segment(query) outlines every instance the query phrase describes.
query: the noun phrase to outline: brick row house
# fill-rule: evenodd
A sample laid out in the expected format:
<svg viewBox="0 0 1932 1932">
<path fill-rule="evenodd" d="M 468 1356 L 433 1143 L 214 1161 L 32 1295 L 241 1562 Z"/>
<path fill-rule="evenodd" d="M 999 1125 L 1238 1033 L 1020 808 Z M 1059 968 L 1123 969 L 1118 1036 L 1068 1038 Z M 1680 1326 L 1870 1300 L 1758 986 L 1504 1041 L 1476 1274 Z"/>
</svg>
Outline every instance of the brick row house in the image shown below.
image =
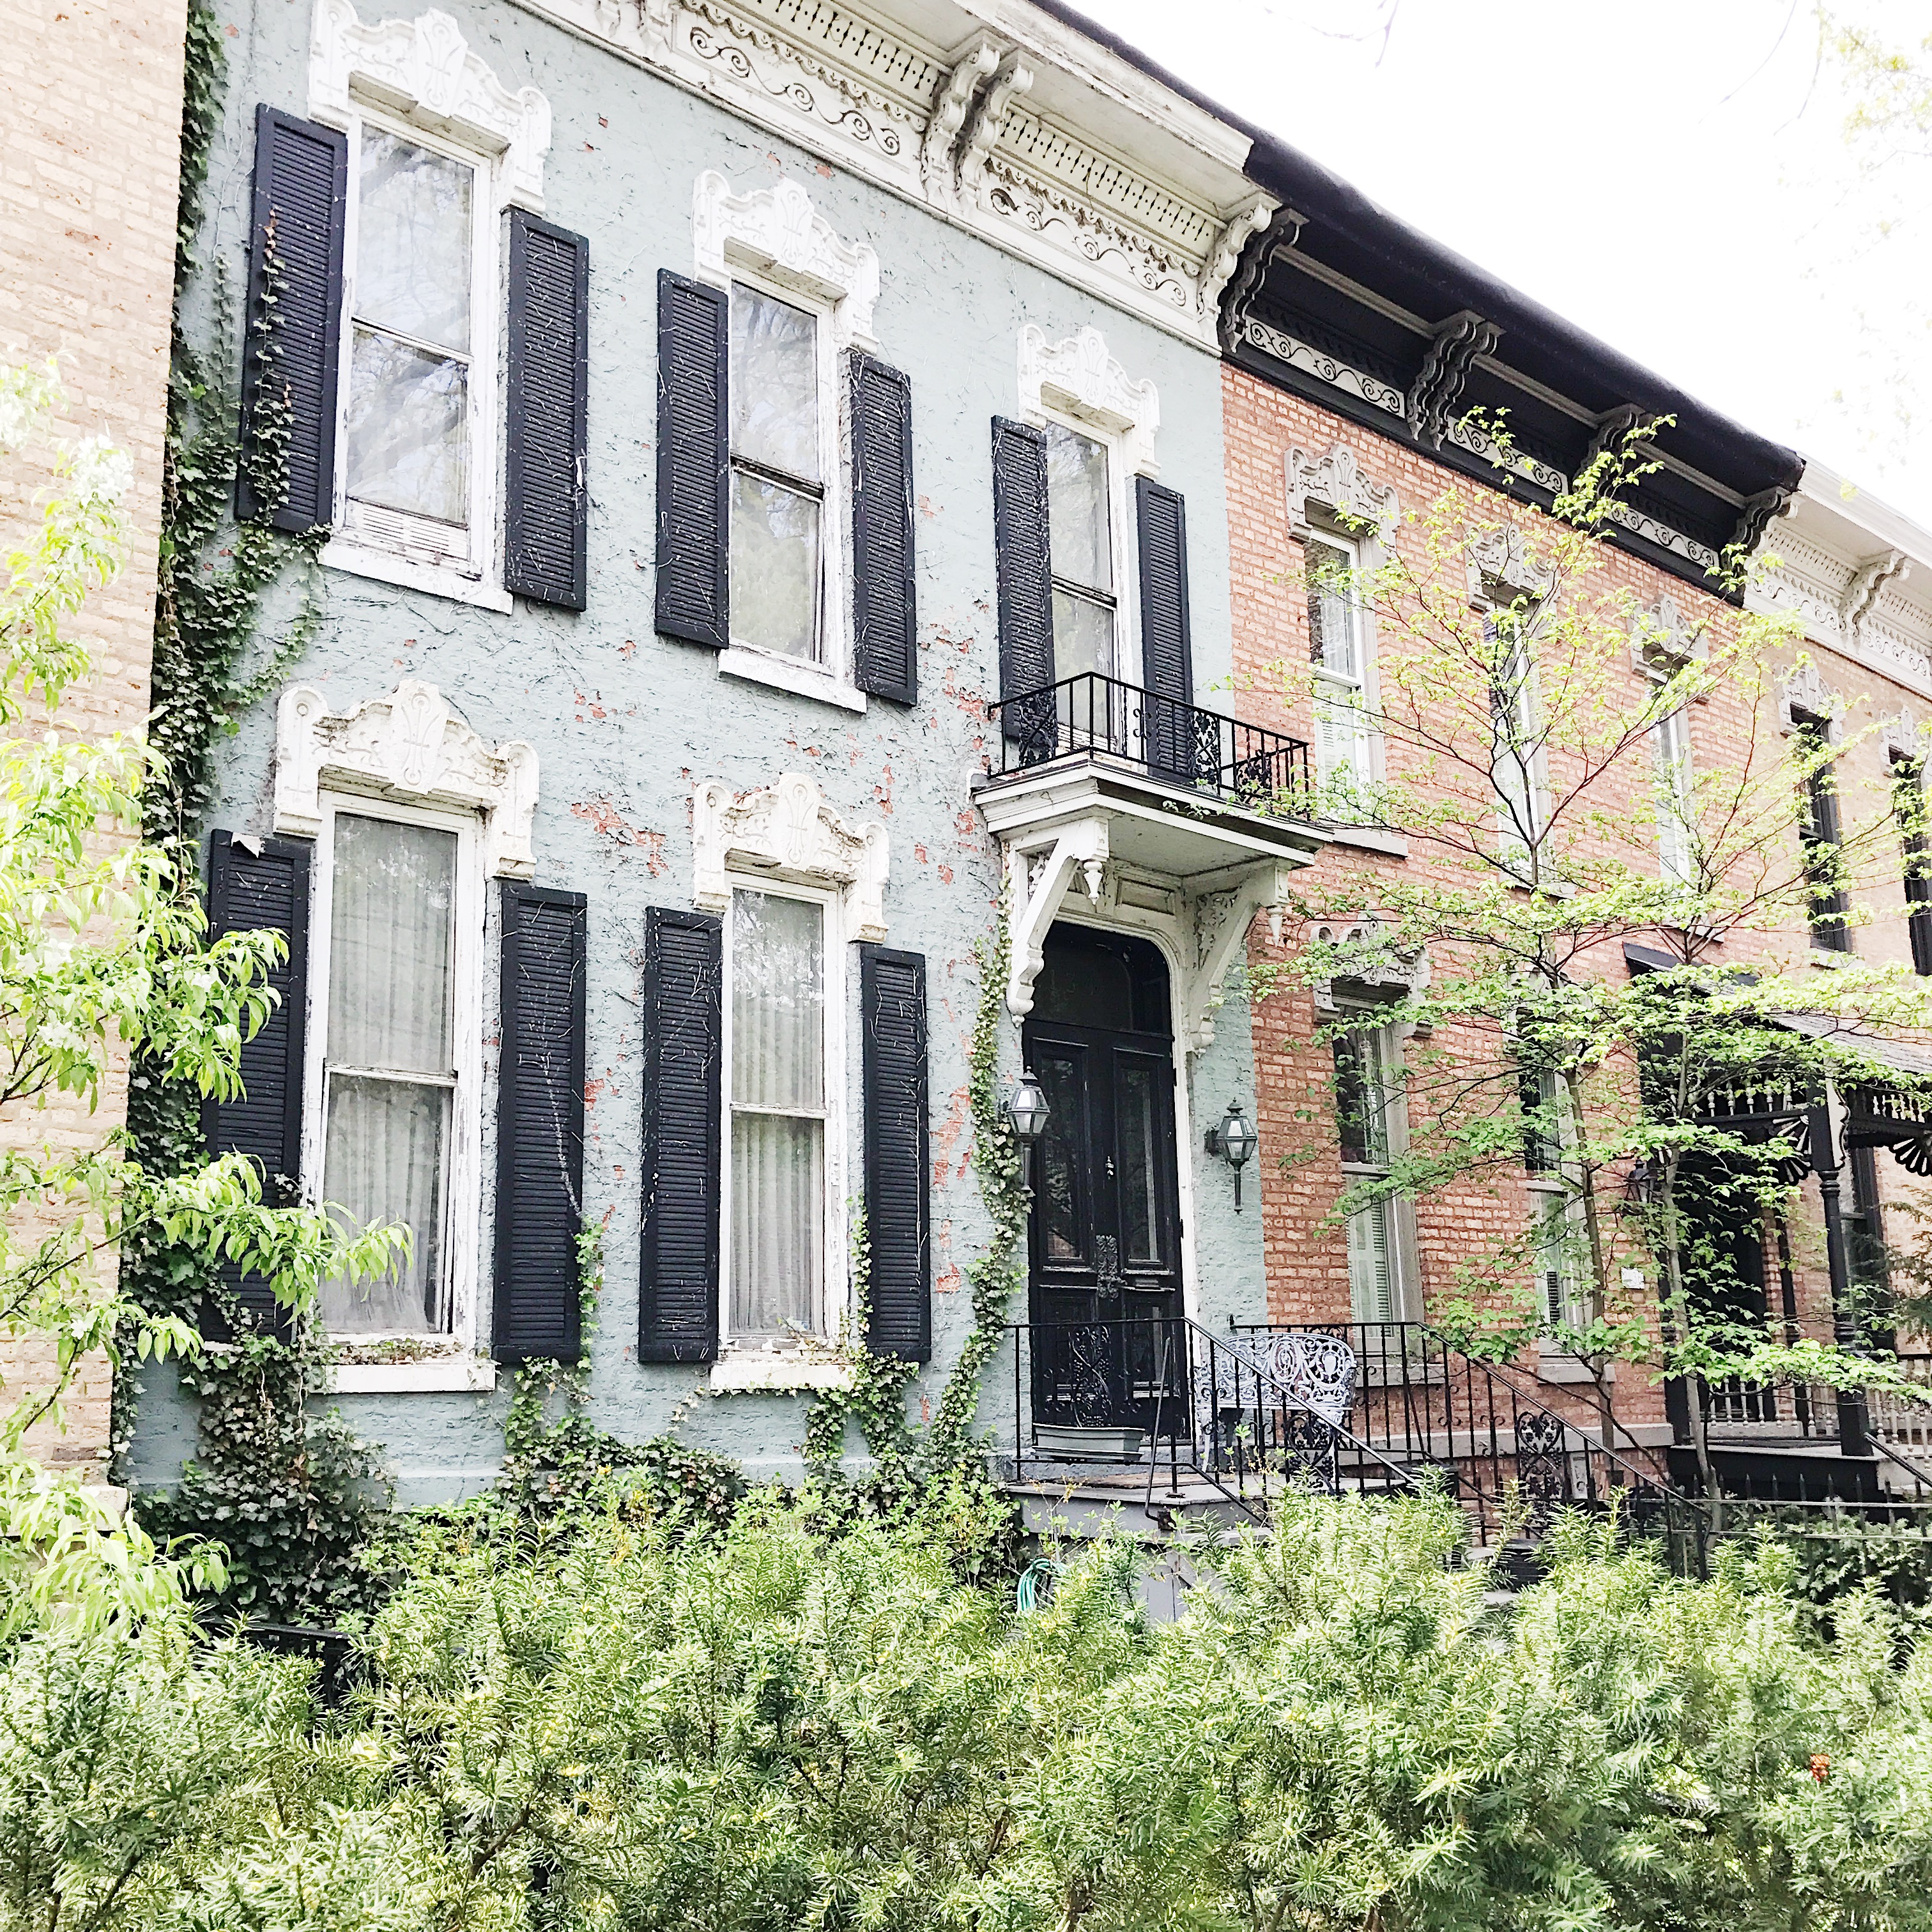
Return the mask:
<svg viewBox="0 0 1932 1932">
<path fill-rule="evenodd" d="M 1420 1321 L 1453 1270 L 1468 1214 L 1528 1215 L 1530 1196 L 1400 1210 L 1376 1231 L 1330 1225 L 1345 1168 L 1310 996 L 1231 997 L 1238 968 L 1280 950 L 1272 913 L 1308 880 L 1411 863 L 1388 833 L 1318 819 L 1315 718 L 1259 689 L 1270 660 L 1308 658 L 1307 548 L 1411 542 L 1401 512 L 1487 468 L 1460 412 L 1506 403 L 1540 466 L 1526 519 L 1619 412 L 1673 412 L 1666 471 L 1616 536 L 1638 598 L 1725 624 L 1706 565 L 1784 511 L 1808 543 L 1771 585 L 1816 617 L 1828 674 L 1906 718 L 1932 634 L 1904 569 L 1924 539 L 1805 485 L 1798 458 L 1721 419 L 1425 241 L 1064 8 L 1026 0 L 881 0 L 863 12 L 783 0 L 488 0 L 381 20 L 320 0 L 240 16 L 184 331 L 199 342 L 228 327 L 219 284 L 280 290 L 276 330 L 243 371 L 248 431 L 281 398 L 291 445 L 286 494 L 244 508 L 293 532 L 322 528 L 323 615 L 301 663 L 221 749 L 206 854 L 216 922 L 289 933 L 280 1010 L 247 1052 L 248 1102 L 210 1111 L 208 1136 L 310 1198 L 412 1226 L 411 1259 L 386 1282 L 322 1289 L 339 1408 L 389 1459 L 404 1502 L 456 1496 L 493 1480 L 516 1365 L 582 1359 L 595 1418 L 634 1441 L 672 1428 L 764 1474 L 794 1474 L 814 1392 L 850 1375 L 857 1216 L 869 1239 L 869 1342 L 921 1364 L 909 1401 L 928 1414 L 973 1323 L 966 1275 L 990 1238 L 968 1118 L 982 955 L 1005 913 L 998 1073 L 1033 1180 L 1024 1288 L 982 1388 L 979 1420 L 1020 1483 L 1136 1490 L 1161 1457 L 1175 1495 L 1240 1492 L 1246 1406 L 1298 1466 L 1333 1472 L 1359 1364 L 1300 1328 Z M 152 1372 L 132 1460 L 137 1481 L 166 1484 L 193 1448 L 193 1408 Z M 1533 1363 L 1514 1426 L 1588 1431 L 1561 1364 Z M 1636 1443 L 1666 1446 L 1661 1396 L 1620 1390 Z M 578 1233 L 602 1236 L 602 1298 L 584 1328 Z M 226 1318 L 277 1321 L 259 1282 L 230 1282 Z M 1856 940 L 1906 943 L 1902 899 Z M 1357 1474 L 1402 1473 L 1356 1441 Z"/>
</svg>

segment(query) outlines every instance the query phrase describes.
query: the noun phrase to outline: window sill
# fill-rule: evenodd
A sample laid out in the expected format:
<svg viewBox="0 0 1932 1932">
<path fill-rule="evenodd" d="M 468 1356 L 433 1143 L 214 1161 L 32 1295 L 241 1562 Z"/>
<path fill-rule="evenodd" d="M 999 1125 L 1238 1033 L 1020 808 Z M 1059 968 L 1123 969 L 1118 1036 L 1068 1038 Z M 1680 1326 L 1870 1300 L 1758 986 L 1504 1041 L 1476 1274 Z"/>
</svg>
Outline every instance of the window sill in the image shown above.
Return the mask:
<svg viewBox="0 0 1932 1932">
<path fill-rule="evenodd" d="M 1408 843 L 1406 836 L 1388 828 L 1370 825 L 1354 826 L 1339 824 L 1329 827 L 1333 842 L 1405 859 L 1408 856 Z"/>
<path fill-rule="evenodd" d="M 356 575 L 502 613 L 512 610 L 512 597 L 500 587 L 449 568 L 421 563 L 347 538 L 335 537 L 325 544 L 319 559 L 323 566 Z"/>
<path fill-rule="evenodd" d="M 776 1349 L 734 1351 L 727 1349 L 712 1364 L 710 1386 L 713 1394 L 848 1390 L 854 1385 L 851 1365 L 831 1356 Z"/>
<path fill-rule="evenodd" d="M 1587 1363 L 1575 1354 L 1538 1344 L 1538 1378 L 1544 1383 L 1560 1385 L 1594 1383 L 1596 1379 Z M 1607 1384 L 1613 1386 L 1616 1379 L 1616 1364 L 1613 1361 L 1604 1365 L 1602 1379 Z"/>
<path fill-rule="evenodd" d="M 329 1372 L 326 1392 L 336 1394 L 429 1392 L 488 1392 L 496 1385 L 496 1364 L 488 1358 L 466 1354 L 436 1356 L 400 1361 L 360 1363 L 346 1361 L 335 1364 Z"/>
<path fill-rule="evenodd" d="M 718 656 L 719 674 L 763 684 L 860 714 L 868 710 L 867 695 L 821 668 L 747 647 L 733 646 Z"/>
</svg>

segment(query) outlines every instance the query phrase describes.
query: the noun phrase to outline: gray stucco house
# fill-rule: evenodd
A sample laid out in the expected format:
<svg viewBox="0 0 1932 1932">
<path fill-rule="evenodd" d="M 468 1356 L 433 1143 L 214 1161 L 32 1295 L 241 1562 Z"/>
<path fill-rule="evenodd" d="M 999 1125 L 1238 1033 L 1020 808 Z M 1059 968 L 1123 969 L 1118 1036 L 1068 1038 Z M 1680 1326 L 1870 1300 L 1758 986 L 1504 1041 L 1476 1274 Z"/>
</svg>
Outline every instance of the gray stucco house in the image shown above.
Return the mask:
<svg viewBox="0 0 1932 1932">
<path fill-rule="evenodd" d="M 1006 893 L 1012 934 L 1004 1064 L 1032 1068 L 1046 1095 L 1024 1322 L 1105 1324 L 1127 1313 L 1263 1319 L 1261 1226 L 1203 1135 L 1253 1088 L 1245 1011 L 1222 989 L 1249 924 L 1324 835 L 1244 803 L 1306 776 L 1304 747 L 1232 724 L 1219 298 L 1276 202 L 1243 176 L 1249 137 L 1031 0 L 505 0 L 363 20 L 350 0 L 253 0 L 236 10 L 201 256 L 275 299 L 244 373 L 252 429 L 279 397 L 292 431 L 283 526 L 327 526 L 325 616 L 302 663 L 224 748 L 208 863 L 217 922 L 290 933 L 283 1008 L 248 1052 L 247 1101 L 210 1112 L 210 1138 L 355 1216 L 408 1221 L 413 1257 L 390 1282 L 324 1293 L 344 1414 L 388 1452 L 406 1502 L 452 1496 L 488 1481 L 500 1457 L 508 1363 L 588 1349 L 596 1418 L 632 1439 L 672 1427 L 764 1473 L 796 1468 L 807 1392 L 840 1368 L 825 1348 L 850 1320 L 850 1220 L 862 1198 L 872 1232 L 873 1342 L 922 1360 L 928 1401 L 970 1322 L 963 1276 L 986 1234 L 966 1118 L 975 956 Z M 134 1459 L 140 1480 L 167 1481 L 193 1442 L 189 1406 L 152 1386 Z M 1148 1370 L 1127 1364 L 1067 1424 L 1130 1424 L 1149 1397 Z M 578 1333 L 578 1227 L 602 1230 L 605 1286 L 593 1336 Z M 989 1376 L 982 1423 L 1012 1430 L 1011 1358 Z M 1057 1373 L 1035 1334 L 1033 1398 Z"/>
</svg>

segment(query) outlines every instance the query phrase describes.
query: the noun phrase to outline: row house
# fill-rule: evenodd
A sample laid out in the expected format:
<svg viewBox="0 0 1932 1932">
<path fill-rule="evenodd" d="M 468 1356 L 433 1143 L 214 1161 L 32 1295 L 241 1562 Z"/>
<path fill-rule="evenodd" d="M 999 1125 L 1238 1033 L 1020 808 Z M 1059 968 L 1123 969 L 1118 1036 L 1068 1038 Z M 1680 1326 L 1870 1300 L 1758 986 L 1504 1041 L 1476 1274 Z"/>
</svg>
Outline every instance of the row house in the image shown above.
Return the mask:
<svg viewBox="0 0 1932 1932">
<path fill-rule="evenodd" d="M 1318 827 L 1243 809 L 1210 768 L 1259 754 L 1286 780 L 1302 748 L 1256 741 L 1196 700 L 1233 676 L 1218 319 L 1223 287 L 1278 202 L 1243 172 L 1250 136 L 1050 10 L 1007 0 L 898 0 L 865 14 L 784 0 L 506 0 L 364 19 L 347 0 L 238 14 L 186 333 L 218 332 L 222 278 L 275 321 L 249 337 L 244 434 L 280 412 L 290 448 L 286 490 L 247 508 L 293 532 L 326 526 L 320 626 L 285 685 L 223 748 L 207 854 L 214 922 L 290 934 L 280 1010 L 245 1054 L 246 1101 L 209 1110 L 209 1144 L 250 1152 L 283 1186 L 415 1231 L 409 1265 L 383 1282 L 322 1292 L 341 1412 L 388 1454 L 404 1502 L 472 1490 L 496 1474 L 512 1364 L 584 1355 L 594 1416 L 634 1440 L 673 1428 L 762 1472 L 794 1471 L 812 1391 L 849 1372 L 855 1217 L 867 1216 L 871 1342 L 926 1364 L 911 1402 L 928 1409 L 972 1321 L 964 1274 L 989 1238 L 968 1124 L 970 1036 L 1002 894 L 1011 907 L 1001 1074 L 1031 1066 L 1077 1157 L 1041 1156 L 1031 1310 L 1073 1329 L 1139 1310 L 1220 1324 L 1263 1312 L 1262 1223 L 1203 1136 L 1254 1084 L 1246 1011 L 1221 996 L 1252 914 L 1327 842 Z M 134 1457 L 140 1481 L 166 1482 L 192 1445 L 192 1414 L 153 1374 Z M 1087 718 L 1077 769 L 1038 758 L 1072 693 Z M 579 1227 L 602 1244 L 594 1330 L 580 1322 Z M 274 1319 L 259 1282 L 230 1283 L 254 1318 Z M 1106 1424 L 1090 1388 L 1068 1425 Z"/>
<path fill-rule="evenodd" d="M 1385 829 L 1322 821 L 1318 793 L 1339 758 L 1372 776 L 1383 751 L 1282 698 L 1271 662 L 1310 663 L 1310 560 L 1363 567 L 1419 539 L 1403 512 L 1495 472 L 1469 410 L 1508 409 L 1522 455 L 1510 512 L 1530 528 L 1601 439 L 1641 416 L 1675 418 L 1612 539 L 1638 604 L 1721 629 L 1736 616 L 1708 574 L 1719 550 L 1789 526 L 1808 539 L 1766 590 L 1814 613 L 1827 678 L 1894 713 L 1904 756 L 1928 631 L 1905 570 L 1921 535 L 1820 494 L 1797 455 L 1729 422 L 1438 247 L 1048 0 L 889 0 L 864 12 L 782 0 L 493 0 L 381 20 L 323 0 L 238 17 L 186 334 L 218 334 L 224 284 L 248 290 L 244 434 L 289 444 L 286 489 L 243 508 L 322 544 L 322 616 L 299 664 L 223 749 L 207 851 L 215 922 L 289 934 L 280 1007 L 245 1054 L 246 1101 L 208 1111 L 209 1144 L 253 1154 L 280 1186 L 415 1231 L 406 1268 L 320 1298 L 343 1414 L 388 1455 L 404 1502 L 460 1495 L 494 1477 L 513 1366 L 583 1358 L 595 1418 L 632 1440 L 672 1428 L 766 1474 L 796 1472 L 807 1405 L 859 1339 L 922 1364 L 910 1402 L 928 1414 L 972 1324 L 966 1275 L 989 1240 L 968 1112 L 982 960 L 1004 916 L 999 1070 L 1033 1182 L 1024 1287 L 979 1416 L 1022 1484 L 1138 1492 L 1162 1462 L 1168 1500 L 1247 1493 L 1258 1432 L 1300 1466 L 1382 1484 L 1466 1442 L 1376 1438 L 1356 1380 L 1390 1386 L 1388 1333 L 1424 1318 L 1486 1221 L 1534 1214 L 1534 1194 L 1390 1204 L 1341 1228 L 1330 1210 L 1377 1156 L 1337 1124 L 1338 1072 L 1307 992 L 1229 997 L 1239 968 L 1285 956 L 1279 908 L 1305 880 L 1393 875 L 1414 860 Z M 1551 1358 L 1481 1381 L 1509 1456 L 1571 1487 L 1599 1474 L 1576 1364 Z M 134 1460 L 138 1480 L 165 1484 L 192 1448 L 192 1408 L 152 1373 Z M 1660 1475 L 1673 1428 L 1658 1391 L 1624 1389 L 1624 1441 Z M 1378 640 L 1350 615 L 1321 656 L 1337 681 L 1372 690 Z M 1735 719 L 1693 718 L 1684 756 L 1720 760 Z M 580 1231 L 601 1244 L 602 1296 L 584 1324 Z M 1906 943 L 1898 895 L 1846 944 Z M 852 1256 L 862 1211 L 869 1263 L 867 1325 L 857 1334 Z M 258 1282 L 229 1282 L 249 1319 L 277 1319 Z M 1790 700 L 1828 725 L 1834 705 L 1804 686 Z M 1391 1094 L 1404 1042 L 1376 1048 Z"/>
</svg>

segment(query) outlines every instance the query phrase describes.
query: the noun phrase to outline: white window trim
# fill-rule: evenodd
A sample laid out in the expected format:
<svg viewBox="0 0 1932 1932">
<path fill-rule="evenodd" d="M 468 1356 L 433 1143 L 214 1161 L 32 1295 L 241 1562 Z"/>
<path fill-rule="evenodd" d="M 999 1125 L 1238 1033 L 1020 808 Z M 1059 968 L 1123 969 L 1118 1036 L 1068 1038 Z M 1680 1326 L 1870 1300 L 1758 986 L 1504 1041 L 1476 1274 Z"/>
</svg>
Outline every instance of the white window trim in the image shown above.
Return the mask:
<svg viewBox="0 0 1932 1932">
<path fill-rule="evenodd" d="M 1340 1162 L 1344 1191 L 1360 1183 L 1386 1178 L 1390 1166 L 1408 1150 L 1408 1133 L 1403 1074 L 1402 1028 L 1398 1022 L 1388 1022 L 1375 1028 L 1389 1083 L 1382 1113 L 1389 1161 L 1384 1163 Z M 1417 1321 L 1422 1318 L 1420 1280 L 1412 1198 L 1404 1194 L 1388 1197 L 1384 1204 L 1388 1220 L 1388 1251 L 1392 1275 L 1391 1322 Z M 1372 1010 L 1369 1006 L 1345 1000 L 1335 1003 L 1337 1012 L 1357 1014 Z M 1352 1281 L 1350 1284 L 1351 1320 L 1354 1319 Z"/>
<path fill-rule="evenodd" d="M 1358 674 L 1352 680 L 1311 660 L 1312 698 L 1316 706 L 1337 701 L 1327 696 L 1330 690 L 1343 694 L 1339 702 L 1349 705 L 1358 696 L 1362 722 L 1352 728 L 1360 731 L 1364 743 L 1366 770 L 1360 774 L 1360 782 L 1370 788 L 1380 784 L 1385 777 L 1385 743 L 1383 732 L 1372 722 L 1381 715 L 1378 629 L 1372 607 L 1352 592 L 1350 603 L 1354 620 Z M 1304 560 L 1310 542 L 1339 549 L 1348 557 L 1352 578 L 1358 580 L 1380 568 L 1382 560 L 1378 541 L 1344 527 L 1338 514 L 1311 503 L 1296 538 L 1303 543 Z M 1318 782 L 1326 786 L 1333 769 L 1323 760 L 1323 741 L 1318 716 L 1315 736 Z"/>
<path fill-rule="evenodd" d="M 1690 736 L 1689 708 L 1687 705 L 1658 719 L 1652 728 L 1660 876 L 1666 881 L 1682 884 L 1691 884 L 1695 796 L 1694 749 Z M 1676 756 L 1670 756 L 1667 734 L 1673 730 L 1682 742 Z"/>
<path fill-rule="evenodd" d="M 722 1048 L 724 1094 L 720 1135 L 719 1348 L 711 1385 L 718 1390 L 831 1386 L 819 1380 L 791 1378 L 798 1371 L 814 1369 L 813 1349 L 836 1347 L 850 1318 L 845 1204 L 848 1100 L 845 1070 L 847 944 L 844 895 L 836 889 L 800 884 L 748 872 L 734 871 L 728 875 L 730 895 L 724 914 Z M 759 1336 L 749 1344 L 734 1342 L 730 1329 L 734 1252 L 732 1147 L 734 1102 L 732 1092 L 734 896 L 741 890 L 796 900 L 822 908 L 824 952 L 825 1182 L 822 1300 L 812 1314 L 813 1332 L 793 1340 Z"/>
<path fill-rule="evenodd" d="M 850 538 L 850 423 L 845 369 L 849 351 L 876 349 L 872 316 L 880 284 L 877 255 L 868 244 L 845 242 L 814 210 L 805 188 L 787 177 L 770 188 L 735 195 L 724 175 L 706 170 L 695 182 L 692 206 L 695 278 L 729 293 L 734 282 L 805 310 L 816 319 L 820 500 L 820 660 L 809 660 L 733 639 L 719 656 L 718 671 L 863 713 L 868 701 L 854 682 Z"/>
<path fill-rule="evenodd" d="M 501 217 L 509 201 L 496 155 L 421 126 L 406 116 L 352 100 L 344 120 L 350 143 L 345 229 L 331 538 L 321 554 L 324 565 L 507 610 L 510 602 L 502 590 L 498 529 L 502 442 L 500 371 L 502 319 Z M 360 521 L 347 494 L 350 456 L 347 416 L 353 373 L 356 269 L 360 221 L 361 142 L 365 131 L 390 134 L 468 166 L 473 170 L 470 350 L 468 364 L 469 510 L 467 556 L 460 558 L 431 554 L 428 547 L 388 541 Z"/>
<path fill-rule="evenodd" d="M 376 1379 L 381 1388 L 447 1388 L 451 1372 L 436 1365 L 474 1358 L 477 1337 L 482 1141 L 483 868 L 481 826 L 476 815 L 324 790 L 320 796 L 310 911 L 308 1029 L 304 1069 L 303 1172 L 311 1178 L 308 1190 L 313 1205 L 326 1200 L 326 1069 L 332 936 L 333 831 L 341 813 L 454 832 L 458 841 L 453 919 L 452 1032 L 456 1077 L 445 1192 L 443 1240 L 451 1324 L 445 1334 L 356 1334 L 338 1337 L 352 1361 L 344 1366 L 358 1367 L 344 1392 L 367 1384 L 360 1370 L 379 1365 L 352 1362 L 358 1348 L 380 1354 L 386 1343 L 400 1342 L 425 1348 L 424 1354 L 407 1363 L 382 1364 L 392 1373 Z"/>
<path fill-rule="evenodd" d="M 1084 418 L 1067 409 L 1049 406 L 1040 410 L 1039 419 L 1042 425 L 1057 424 L 1100 445 L 1105 453 L 1114 586 L 1114 678 L 1130 686 L 1144 686 L 1138 599 L 1137 532 L 1127 435 Z"/>
</svg>

